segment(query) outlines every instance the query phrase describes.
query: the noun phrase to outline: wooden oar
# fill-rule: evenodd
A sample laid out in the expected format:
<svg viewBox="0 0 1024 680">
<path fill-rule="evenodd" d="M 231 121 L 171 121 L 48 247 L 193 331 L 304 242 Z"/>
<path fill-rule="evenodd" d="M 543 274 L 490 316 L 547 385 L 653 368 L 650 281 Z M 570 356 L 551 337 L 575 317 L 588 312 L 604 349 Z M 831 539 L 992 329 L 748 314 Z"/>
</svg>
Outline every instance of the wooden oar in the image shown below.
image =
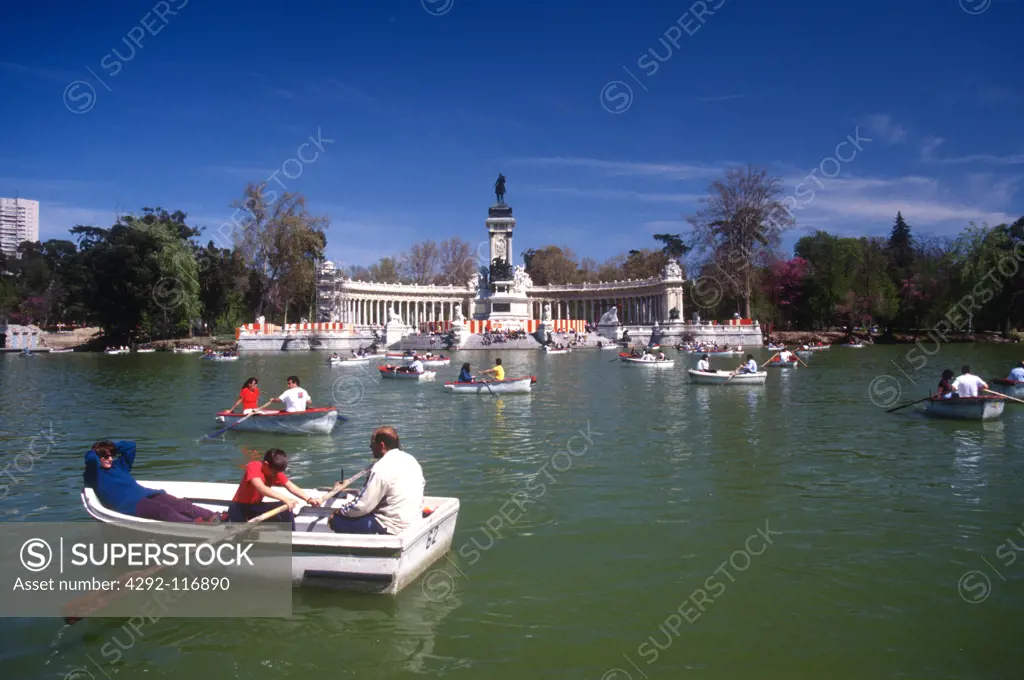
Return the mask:
<svg viewBox="0 0 1024 680">
<path fill-rule="evenodd" d="M 809 366 L 800 358 L 798 354 L 794 351 L 795 352 L 792 352 L 793 356 L 802 364 L 806 367 L 809 368 Z"/>
<path fill-rule="evenodd" d="M 1004 399 L 1024 404 L 1024 400 L 1019 399 L 1005 394 L 1000 393 L 984 388 L 982 388 L 984 392 L 990 393 Z"/>
<path fill-rule="evenodd" d="M 197 439 L 196 442 L 198 443 L 207 439 L 213 439 L 231 429 L 253 416 L 258 414 L 263 409 L 269 407 L 274 400 L 273 399 L 262 406 L 253 411 L 249 414 L 244 416 L 228 426 L 212 434 L 204 435 L 204 437 Z"/>
<path fill-rule="evenodd" d="M 63 607 L 64 611 L 70 611 L 74 614 L 63 617 L 66 624 L 72 625 L 105 607 L 128 590 L 122 587 L 124 583 L 132 579 L 152 576 L 168 567 L 162 565 L 130 573 L 119 578 L 120 587 L 116 590 L 80 598 L 69 603 Z M 222 536 L 207 540 L 198 545 L 212 545 L 230 540 L 251 529 L 250 525 L 260 523 L 289 509 L 289 505 L 283 502 L 280 506 L 251 519 L 236 529 L 227 532 Z M 370 472 L 373 464 L 346 480 L 337 483 L 327 495 L 322 498 L 322 505 L 346 489 L 353 483 Z"/>
<path fill-rule="evenodd" d="M 931 394 L 921 399 L 887 410 L 886 413 L 891 413 L 916 404 L 929 400 L 931 398 Z"/>
</svg>

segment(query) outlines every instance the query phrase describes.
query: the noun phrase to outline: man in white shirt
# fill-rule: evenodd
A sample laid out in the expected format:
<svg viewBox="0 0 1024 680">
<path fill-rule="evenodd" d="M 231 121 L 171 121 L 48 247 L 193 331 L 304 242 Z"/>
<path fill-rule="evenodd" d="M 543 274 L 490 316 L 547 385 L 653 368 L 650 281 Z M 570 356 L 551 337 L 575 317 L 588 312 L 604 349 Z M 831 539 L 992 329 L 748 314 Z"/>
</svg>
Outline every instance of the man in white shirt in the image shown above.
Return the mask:
<svg viewBox="0 0 1024 680">
<path fill-rule="evenodd" d="M 408 366 L 408 370 L 415 373 L 420 374 L 424 373 L 424 366 L 421 360 L 417 356 L 412 363 Z"/>
<path fill-rule="evenodd" d="M 282 402 L 285 406 L 285 411 L 290 412 L 296 412 L 303 411 L 312 406 L 311 398 L 305 390 L 300 387 L 300 382 L 298 376 L 288 376 L 287 381 L 288 389 L 278 397 L 273 399 L 272 402 Z"/>
<path fill-rule="evenodd" d="M 1019 366 L 1011 370 L 1008 379 L 1020 382 L 1024 382 L 1024 361 L 1022 361 Z"/>
<path fill-rule="evenodd" d="M 970 398 L 979 396 L 979 388 L 988 389 L 989 385 L 980 378 L 970 373 L 970 367 L 965 364 L 962 368 L 962 374 L 953 381 L 952 386 L 960 398 Z"/>
<path fill-rule="evenodd" d="M 786 350 L 782 350 L 779 354 L 779 358 L 781 362 L 785 363 L 789 363 L 794 361 L 794 356 L 790 351 Z"/>
<path fill-rule="evenodd" d="M 704 372 L 709 372 L 711 371 L 708 354 L 704 354 L 698 362 L 696 370 Z"/>
<path fill-rule="evenodd" d="M 753 354 L 747 354 L 747 361 L 737 369 L 737 373 L 757 373 L 757 365 L 753 358 Z"/>
<path fill-rule="evenodd" d="M 400 440 L 393 427 L 379 427 L 371 434 L 370 447 L 376 461 L 365 486 L 356 498 L 346 503 L 333 513 L 328 523 L 334 532 L 341 533 L 397 535 L 422 520 L 425 482 L 421 467 L 414 457 L 400 449 Z"/>
</svg>

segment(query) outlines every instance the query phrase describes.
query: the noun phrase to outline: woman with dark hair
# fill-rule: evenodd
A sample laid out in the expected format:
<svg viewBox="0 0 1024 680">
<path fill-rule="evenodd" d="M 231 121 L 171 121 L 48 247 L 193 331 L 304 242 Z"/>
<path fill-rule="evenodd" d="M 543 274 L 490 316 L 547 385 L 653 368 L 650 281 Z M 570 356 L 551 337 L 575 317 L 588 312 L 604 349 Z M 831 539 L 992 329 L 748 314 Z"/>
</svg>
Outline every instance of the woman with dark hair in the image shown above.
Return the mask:
<svg viewBox="0 0 1024 680">
<path fill-rule="evenodd" d="M 275 499 L 287 505 L 290 509 L 275 516 L 272 521 L 290 522 L 294 531 L 294 517 L 292 512 L 297 503 L 296 497 L 313 506 L 319 506 L 322 501 L 318 498 L 309 497 L 284 474 L 288 463 L 288 456 L 283 450 L 275 448 L 267 451 L 262 461 L 252 461 L 246 465 L 244 475 L 228 509 L 228 520 L 232 522 L 244 522 L 278 507 L 278 503 L 263 502 L 264 497 Z M 290 492 L 291 497 L 273 488 L 273 486 L 282 486 Z"/>
<path fill-rule="evenodd" d="M 230 413 L 241 403 L 244 413 L 250 413 L 259 407 L 259 396 L 258 379 L 254 377 L 250 377 L 243 385 L 240 392 L 239 398 L 229 410 Z"/>
<path fill-rule="evenodd" d="M 462 365 L 460 373 L 457 382 L 464 383 L 468 383 L 475 382 L 471 372 L 471 365 L 467 362 Z"/>
<path fill-rule="evenodd" d="M 938 396 L 944 399 L 952 398 L 955 391 L 951 384 L 955 376 L 954 372 L 947 368 L 942 374 L 941 379 L 938 385 Z"/>
<path fill-rule="evenodd" d="M 221 517 L 186 500 L 175 497 L 161 490 L 143 487 L 132 477 L 131 472 L 136 453 L 136 444 L 131 441 L 98 441 L 85 454 L 84 484 L 94 490 L 99 500 L 105 507 L 123 514 L 148 519 L 173 522 L 199 522 L 220 521 Z"/>
</svg>

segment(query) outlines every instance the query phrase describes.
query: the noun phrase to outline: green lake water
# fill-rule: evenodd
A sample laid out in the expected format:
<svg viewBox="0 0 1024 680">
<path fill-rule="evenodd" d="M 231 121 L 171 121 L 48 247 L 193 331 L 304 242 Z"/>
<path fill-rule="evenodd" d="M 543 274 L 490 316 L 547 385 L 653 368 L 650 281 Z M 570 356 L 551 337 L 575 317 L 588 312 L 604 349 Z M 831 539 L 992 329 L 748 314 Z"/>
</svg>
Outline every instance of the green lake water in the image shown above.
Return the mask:
<svg viewBox="0 0 1024 680">
<path fill-rule="evenodd" d="M 462 501 L 451 556 L 395 597 L 296 589 L 291 619 L 165 619 L 133 630 L 122 620 L 92 619 L 67 628 L 58 619 L 6 619 L 0 622 L 0 674 L 4 679 L 365 677 L 564 678 L 759 678 L 1020 678 L 1024 667 L 1021 622 L 1024 598 L 1024 547 L 1024 407 L 1008 404 L 1003 418 L 989 423 L 934 421 L 913 407 L 888 415 L 870 397 L 889 406 L 923 396 L 945 368 L 969 362 L 982 377 L 1003 376 L 1024 354 L 1018 346 L 950 345 L 915 372 L 906 346 L 831 349 L 809 358 L 810 369 L 772 370 L 765 387 L 692 385 L 685 374 L 696 358 L 669 350 L 676 366 L 656 371 L 612 363 L 614 352 L 589 351 L 551 357 L 538 352 L 459 352 L 434 383 L 381 382 L 371 368 L 327 368 L 324 353 L 246 354 L 238 363 L 202 363 L 194 354 L 0 356 L 0 468 L 31 444 L 39 457 L 12 482 L 0 504 L 2 522 L 88 520 L 79 500 L 83 451 L 97 438 L 134 439 L 140 447 L 135 472 L 138 478 L 237 482 L 250 451 L 279 446 L 291 454 L 290 474 L 301 485 L 325 487 L 369 462 L 368 437 L 375 426 L 391 424 L 423 466 L 429 495 L 456 496 Z M 298 374 L 317 406 L 337 401 L 345 418 L 329 437 L 233 433 L 199 446 L 195 438 L 214 429 L 213 413 L 232 404 L 245 377 L 257 375 L 266 400 L 281 391 L 289 374 Z M 450 396 L 441 387 L 465 360 L 480 368 L 501 355 L 509 375 L 537 375 L 532 395 Z M 739 360 L 718 359 L 716 368 L 732 368 Z"/>
</svg>

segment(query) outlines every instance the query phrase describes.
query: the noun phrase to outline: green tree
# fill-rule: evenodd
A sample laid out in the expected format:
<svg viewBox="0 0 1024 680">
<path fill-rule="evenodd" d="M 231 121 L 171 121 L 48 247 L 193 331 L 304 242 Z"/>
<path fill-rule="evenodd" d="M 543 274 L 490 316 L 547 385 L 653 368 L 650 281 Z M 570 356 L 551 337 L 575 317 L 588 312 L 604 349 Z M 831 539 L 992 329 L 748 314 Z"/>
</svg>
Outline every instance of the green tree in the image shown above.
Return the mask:
<svg viewBox="0 0 1024 680">
<path fill-rule="evenodd" d="M 522 253 L 525 268 L 534 284 L 539 286 L 568 284 L 577 282 L 579 278 L 579 266 L 573 251 L 567 247 L 549 245 L 539 249 L 530 249 Z"/>
<path fill-rule="evenodd" d="M 795 222 L 792 215 L 782 202 L 783 186 L 780 179 L 769 175 L 766 170 L 748 167 L 729 169 L 723 178 L 712 183 L 709 188 L 709 195 L 702 199 L 703 208 L 695 215 L 688 217 L 694 236 L 693 242 L 704 254 L 705 260 L 714 263 L 721 283 L 743 303 L 743 316 L 750 317 L 750 303 L 758 274 L 758 265 L 766 265 L 772 260 L 774 252 L 781 240 L 781 234 Z"/>
<path fill-rule="evenodd" d="M 272 189 L 268 195 L 266 183 L 247 185 L 241 200 L 232 206 L 245 211 L 240 228 L 235 234 L 235 244 L 252 275 L 250 283 L 250 298 L 254 305 L 252 310 L 254 318 L 265 314 L 272 308 L 286 312 L 286 307 L 303 299 L 308 287 L 315 278 L 315 261 L 322 259 L 326 238 L 324 231 L 328 225 L 326 218 L 312 215 L 307 209 L 305 196 L 297 193 L 285 192 L 279 198 Z"/>
</svg>

